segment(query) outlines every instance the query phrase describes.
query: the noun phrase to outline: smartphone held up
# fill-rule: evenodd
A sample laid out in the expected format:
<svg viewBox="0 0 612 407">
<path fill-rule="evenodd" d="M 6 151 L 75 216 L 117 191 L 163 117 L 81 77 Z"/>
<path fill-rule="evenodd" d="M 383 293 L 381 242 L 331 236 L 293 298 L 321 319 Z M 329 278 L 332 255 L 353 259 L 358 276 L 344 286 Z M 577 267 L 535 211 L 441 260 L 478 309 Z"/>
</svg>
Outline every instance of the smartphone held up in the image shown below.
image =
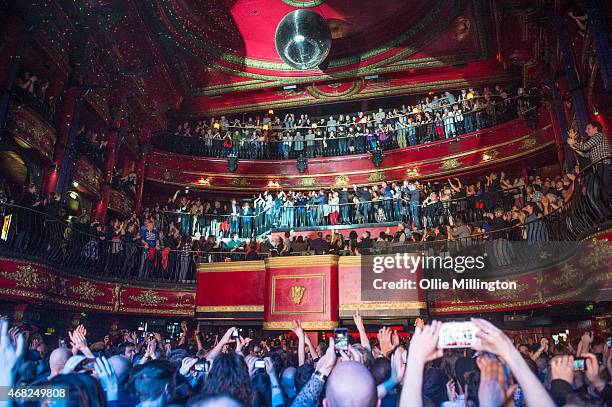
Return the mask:
<svg viewBox="0 0 612 407">
<path fill-rule="evenodd" d="M 438 340 L 438 345 L 436 346 L 440 349 L 453 348 L 468 348 L 476 344 L 480 343 L 480 339 L 476 335 L 478 329 L 476 325 L 468 320 L 463 322 L 446 322 L 442 324 Z"/>
</svg>

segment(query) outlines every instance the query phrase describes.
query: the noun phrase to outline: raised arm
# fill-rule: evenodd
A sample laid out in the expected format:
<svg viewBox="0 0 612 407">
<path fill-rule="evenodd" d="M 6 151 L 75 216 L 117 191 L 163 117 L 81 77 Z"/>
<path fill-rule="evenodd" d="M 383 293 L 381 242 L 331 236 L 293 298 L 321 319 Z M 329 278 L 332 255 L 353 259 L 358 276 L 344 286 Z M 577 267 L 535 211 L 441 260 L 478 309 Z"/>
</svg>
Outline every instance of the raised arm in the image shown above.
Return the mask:
<svg viewBox="0 0 612 407">
<path fill-rule="evenodd" d="M 417 326 L 415 332 L 411 340 L 409 348 L 406 370 L 404 377 L 404 381 L 399 404 L 400 407 L 422 407 L 422 398 L 423 376 L 425 364 L 430 361 L 442 357 L 443 353 L 443 349 L 437 349 L 438 338 L 441 326 L 441 322 L 433 321 L 431 325 L 427 325 L 422 328 Z"/>
<path fill-rule="evenodd" d="M 293 321 L 293 326 L 292 330 L 298 338 L 298 366 L 302 366 L 305 362 L 305 351 L 304 347 L 305 343 L 305 337 L 304 339 L 305 334 L 303 329 L 301 326 L 299 321 Z"/>
<path fill-rule="evenodd" d="M 231 338 L 232 333 L 236 328 L 234 327 L 230 327 L 226 332 L 221 339 L 215 346 L 211 351 L 206 354 L 206 359 L 211 360 L 215 358 L 221 353 L 223 346 L 232 342 L 234 342 Z"/>
<path fill-rule="evenodd" d="M 486 320 L 473 318 L 472 321 L 479 329 L 477 335 L 480 339 L 480 343 L 474 344 L 473 349 L 479 351 L 485 351 L 493 353 L 503 358 L 506 362 L 522 389 L 524 393 L 527 405 L 531 406 L 548 407 L 555 407 L 555 404 L 544 387 L 539 380 L 533 373 L 519 352 L 514 346 L 512 342 L 502 331 Z"/>
<path fill-rule="evenodd" d="M 353 316 L 353 319 L 355 323 L 357 329 L 359 333 L 360 341 L 361 345 L 365 348 L 371 351 L 371 346 L 364 327 L 361 315 L 360 315 L 358 309 Z"/>
</svg>

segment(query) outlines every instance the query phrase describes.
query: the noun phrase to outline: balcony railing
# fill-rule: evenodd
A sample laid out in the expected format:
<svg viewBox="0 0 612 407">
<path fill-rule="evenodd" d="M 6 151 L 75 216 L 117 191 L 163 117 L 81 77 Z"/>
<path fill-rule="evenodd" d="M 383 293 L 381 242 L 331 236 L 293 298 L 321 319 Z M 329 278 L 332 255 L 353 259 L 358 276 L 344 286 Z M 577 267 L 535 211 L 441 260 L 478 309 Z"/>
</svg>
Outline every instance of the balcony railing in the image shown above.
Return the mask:
<svg viewBox="0 0 612 407">
<path fill-rule="evenodd" d="M 154 249 L 141 244 L 137 229 L 114 233 L 86 221 L 59 219 L 35 208 L 27 208 L 0 202 L 0 215 L 4 223 L 0 244 L 0 255 L 8 257 L 39 262 L 69 273 L 109 280 L 190 282 L 194 279 L 195 265 L 202 262 L 257 260 L 276 253 L 272 251 L 262 253 L 255 250 L 230 250 L 232 246 L 218 238 L 202 242 L 195 251 L 190 238 L 182 238 L 177 247 L 164 246 L 164 240 Z M 573 183 L 573 195 L 565 205 L 540 218 L 536 218 L 511 228 L 496 230 L 459 239 L 422 242 L 390 244 L 383 247 L 376 246 L 362 254 L 408 252 L 447 253 L 454 255 L 469 253 L 486 253 L 495 276 L 505 275 L 558 263 L 574 255 L 579 249 L 577 243 L 593 233 L 612 226 L 612 204 L 601 196 L 601 183 L 592 165 L 579 172 Z M 340 255 L 352 255 L 351 251 L 344 248 L 334 252 Z M 306 253 L 295 251 L 294 255 L 319 254 L 313 251 Z"/>
<path fill-rule="evenodd" d="M 289 129 L 282 125 L 277 128 L 271 122 L 266 127 L 245 125 L 228 127 L 232 137 L 205 135 L 195 135 L 189 136 L 167 133 L 155 135 L 152 141 L 156 148 L 180 154 L 218 158 L 232 156 L 242 159 L 256 159 L 275 160 L 352 155 L 368 153 L 377 149 L 389 150 L 431 142 L 444 139 L 452 139 L 522 117 L 530 122 L 537 121 L 538 104 L 531 104 L 524 102 L 521 106 L 530 106 L 519 114 L 518 99 L 507 99 L 507 101 L 446 118 L 434 119 L 428 121 L 399 124 L 398 117 L 391 117 L 392 128 L 378 129 L 375 121 L 365 122 L 359 121 L 333 125 L 334 137 L 324 136 L 306 136 L 309 130 L 315 132 L 322 127 L 303 127 L 295 126 Z M 247 131 L 249 135 L 236 137 L 235 131 L 241 132 Z M 296 132 L 300 132 L 300 138 L 296 139 Z M 323 126 L 330 132 L 329 126 Z M 289 138 L 287 132 L 292 133 Z M 346 130 L 339 131 L 340 127 Z M 253 137 L 255 131 L 258 135 Z"/>
<path fill-rule="evenodd" d="M 19 103 L 23 104 L 29 107 L 42 116 L 46 121 L 52 125 L 54 124 L 55 114 L 55 109 L 50 105 L 45 100 L 41 99 L 34 94 L 27 91 L 18 86 L 15 86 L 14 91 L 15 101 Z"/>
</svg>

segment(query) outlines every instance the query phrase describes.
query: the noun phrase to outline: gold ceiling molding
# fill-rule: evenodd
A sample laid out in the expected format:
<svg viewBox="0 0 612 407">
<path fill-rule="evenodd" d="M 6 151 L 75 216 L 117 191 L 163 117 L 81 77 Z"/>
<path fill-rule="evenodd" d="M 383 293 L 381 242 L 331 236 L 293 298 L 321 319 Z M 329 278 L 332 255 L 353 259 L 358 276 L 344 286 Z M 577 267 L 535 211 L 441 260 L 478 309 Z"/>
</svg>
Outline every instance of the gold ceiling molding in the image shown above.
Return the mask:
<svg viewBox="0 0 612 407">
<path fill-rule="evenodd" d="M 454 158 L 452 159 L 448 159 L 441 162 L 440 168 L 448 170 L 449 169 L 454 169 L 459 167 L 463 164 L 462 163 L 459 159 Z"/>
<path fill-rule="evenodd" d="M 501 75 L 467 79 L 461 78 L 449 79 L 415 84 L 413 83 L 401 85 L 389 88 L 380 88 L 364 87 L 361 92 L 345 96 L 341 98 L 343 101 L 375 97 L 383 97 L 398 94 L 427 92 L 430 91 L 436 91 L 440 89 L 450 89 L 475 86 L 481 83 L 493 83 L 506 81 L 508 77 L 507 73 Z M 305 92 L 302 97 L 289 100 L 258 102 L 208 109 L 202 112 L 212 115 L 219 115 L 274 108 L 283 108 L 304 106 L 322 103 L 322 100 L 316 98 Z M 394 70 L 401 70 L 406 68 L 397 68 Z M 326 78 L 317 78 L 323 80 Z M 313 78 L 309 78 L 311 82 Z"/>
</svg>

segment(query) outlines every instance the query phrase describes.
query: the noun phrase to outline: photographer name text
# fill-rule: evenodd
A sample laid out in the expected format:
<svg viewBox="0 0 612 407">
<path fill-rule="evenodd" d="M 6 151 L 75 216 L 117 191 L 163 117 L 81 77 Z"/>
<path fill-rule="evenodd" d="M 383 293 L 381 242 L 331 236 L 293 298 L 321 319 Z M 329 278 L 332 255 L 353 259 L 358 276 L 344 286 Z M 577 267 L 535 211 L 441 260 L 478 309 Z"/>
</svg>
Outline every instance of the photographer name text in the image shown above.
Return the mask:
<svg viewBox="0 0 612 407">
<path fill-rule="evenodd" d="M 423 278 L 415 281 L 403 278 L 395 281 L 388 281 L 381 279 L 374 279 L 372 285 L 375 290 L 413 290 L 417 289 L 438 290 L 468 290 L 487 291 L 491 292 L 499 290 L 516 290 L 518 286 L 517 282 L 512 280 L 500 280 L 486 281 L 478 279 L 464 278 L 461 279 L 455 278 L 449 281 L 435 278 Z"/>
</svg>

